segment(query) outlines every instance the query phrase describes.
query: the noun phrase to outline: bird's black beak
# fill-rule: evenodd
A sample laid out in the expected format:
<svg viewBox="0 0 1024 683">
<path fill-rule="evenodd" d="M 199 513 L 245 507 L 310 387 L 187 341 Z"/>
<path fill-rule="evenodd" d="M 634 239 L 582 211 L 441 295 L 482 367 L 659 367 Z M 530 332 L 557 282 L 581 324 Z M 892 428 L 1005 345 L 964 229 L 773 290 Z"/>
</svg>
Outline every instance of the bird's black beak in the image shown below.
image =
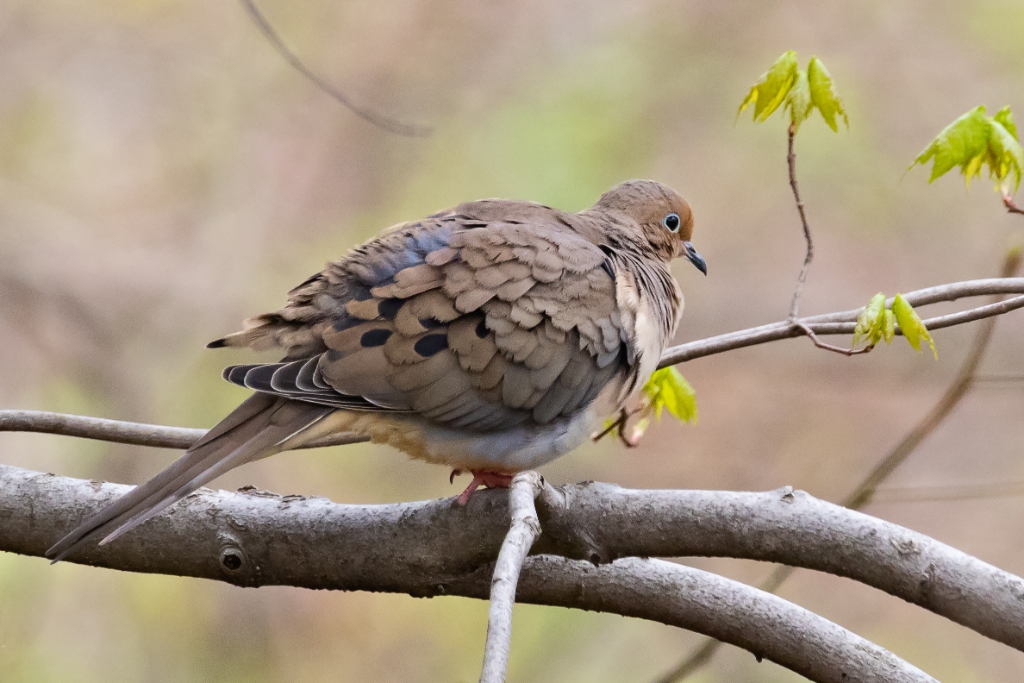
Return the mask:
<svg viewBox="0 0 1024 683">
<path fill-rule="evenodd" d="M 692 243 L 687 241 L 684 244 L 686 254 L 686 258 L 699 270 L 706 276 L 707 274 L 707 266 L 705 261 L 701 255 L 696 250 L 693 246 Z"/>
</svg>

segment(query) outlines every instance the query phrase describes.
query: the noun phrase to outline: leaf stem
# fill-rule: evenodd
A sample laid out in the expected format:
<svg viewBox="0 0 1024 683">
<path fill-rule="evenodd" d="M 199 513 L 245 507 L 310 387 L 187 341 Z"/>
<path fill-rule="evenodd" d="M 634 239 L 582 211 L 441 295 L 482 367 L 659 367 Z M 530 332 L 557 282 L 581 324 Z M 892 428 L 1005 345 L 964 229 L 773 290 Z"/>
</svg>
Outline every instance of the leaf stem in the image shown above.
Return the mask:
<svg viewBox="0 0 1024 683">
<path fill-rule="evenodd" d="M 788 153 L 787 158 L 789 174 L 789 179 L 798 212 L 800 217 L 807 248 L 806 255 L 798 279 L 796 288 L 793 295 L 789 313 L 788 320 L 793 321 L 797 318 L 799 301 L 813 257 L 813 242 L 804 207 L 799 192 L 795 169 L 796 160 L 794 146 L 796 127 L 791 123 L 788 129 Z"/>
<path fill-rule="evenodd" d="M 791 324 L 804 332 L 818 348 L 849 356 L 867 353 L 871 351 L 875 345 L 870 344 L 860 349 L 847 348 L 837 346 L 821 341 L 813 329 L 806 324 L 798 320 L 792 319 Z"/>
<path fill-rule="evenodd" d="M 1009 192 L 1004 192 L 1003 197 L 1003 201 L 1004 205 L 1009 213 L 1014 213 L 1024 215 L 1024 210 L 1017 206 Z"/>
</svg>

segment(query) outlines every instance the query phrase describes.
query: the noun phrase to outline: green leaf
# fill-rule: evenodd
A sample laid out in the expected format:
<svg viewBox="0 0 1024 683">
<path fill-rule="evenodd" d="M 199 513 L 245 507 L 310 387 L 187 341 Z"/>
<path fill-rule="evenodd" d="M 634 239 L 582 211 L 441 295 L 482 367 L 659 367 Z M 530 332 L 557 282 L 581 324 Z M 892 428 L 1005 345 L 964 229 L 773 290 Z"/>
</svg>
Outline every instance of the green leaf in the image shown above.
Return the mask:
<svg viewBox="0 0 1024 683">
<path fill-rule="evenodd" d="M 990 129 L 988 124 L 984 106 L 980 106 L 963 115 L 944 128 L 911 164 L 911 168 L 918 164 L 923 165 L 932 159 L 933 165 L 929 183 L 940 177 L 956 166 L 961 166 L 962 171 L 966 171 L 972 160 L 985 154 L 987 150 L 987 140 Z"/>
<path fill-rule="evenodd" d="M 887 299 L 884 294 L 880 292 L 873 297 L 858 317 L 853 336 L 852 344 L 854 348 L 863 338 L 869 346 L 873 346 L 886 337 L 887 321 L 885 304 Z M 887 340 L 891 339 L 890 335 Z"/>
<path fill-rule="evenodd" d="M 1014 177 L 1015 190 L 1019 188 L 1024 167 L 1024 150 L 1013 133 L 994 118 L 992 122 L 992 134 L 989 144 L 989 153 L 986 161 L 990 170 L 990 176 L 999 181 L 1006 180 L 1011 172 Z M 1009 122 L 1013 127 L 1012 116 Z"/>
<path fill-rule="evenodd" d="M 799 129 L 800 124 L 809 116 L 813 108 L 811 98 L 807 75 L 805 71 L 799 70 L 796 81 L 786 97 L 785 108 L 789 109 L 791 121 L 795 132 Z"/>
<path fill-rule="evenodd" d="M 1010 109 L 1006 106 L 993 117 L 986 116 L 985 106 L 979 106 L 963 115 L 944 128 L 910 165 L 925 165 L 930 159 L 933 163 L 929 184 L 957 166 L 969 187 L 972 178 L 980 176 L 983 168 L 987 166 L 990 177 L 998 184 L 1007 181 L 1012 173 L 1015 189 L 1019 189 L 1024 166 L 1024 151 L 1016 136 L 1016 127 Z"/>
<path fill-rule="evenodd" d="M 886 309 L 884 312 L 883 337 L 887 345 L 891 342 L 895 335 L 895 331 L 896 323 L 895 316 L 892 310 Z"/>
<path fill-rule="evenodd" d="M 753 85 L 737 111 L 737 119 L 749 105 L 754 104 L 753 118 L 754 122 L 762 122 L 770 115 L 783 103 L 797 79 L 798 73 L 797 55 L 795 51 L 787 51 L 777 59 L 768 71 L 763 74 L 757 82 Z"/>
<path fill-rule="evenodd" d="M 667 409 L 670 413 L 682 422 L 695 423 L 697 418 L 697 409 L 694 390 L 674 366 L 655 371 L 644 386 L 644 391 L 650 400 L 655 418 L 659 420 L 663 409 Z"/>
<path fill-rule="evenodd" d="M 1005 106 L 994 115 L 993 120 L 998 123 L 1012 135 L 1015 140 L 1019 140 L 1015 123 L 1009 106 Z"/>
<path fill-rule="evenodd" d="M 908 342 L 916 351 L 921 352 L 921 340 L 927 341 L 936 360 L 938 359 L 936 347 L 927 329 L 914 309 L 901 295 L 897 293 L 892 308 L 896 321 Z"/>
<path fill-rule="evenodd" d="M 848 118 L 840 99 L 835 91 L 833 80 L 824 65 L 816 56 L 812 56 L 807 69 L 807 77 L 811 102 L 818 109 L 828 125 L 833 131 L 838 132 L 836 117 L 841 116 L 847 128 L 849 128 Z"/>
</svg>

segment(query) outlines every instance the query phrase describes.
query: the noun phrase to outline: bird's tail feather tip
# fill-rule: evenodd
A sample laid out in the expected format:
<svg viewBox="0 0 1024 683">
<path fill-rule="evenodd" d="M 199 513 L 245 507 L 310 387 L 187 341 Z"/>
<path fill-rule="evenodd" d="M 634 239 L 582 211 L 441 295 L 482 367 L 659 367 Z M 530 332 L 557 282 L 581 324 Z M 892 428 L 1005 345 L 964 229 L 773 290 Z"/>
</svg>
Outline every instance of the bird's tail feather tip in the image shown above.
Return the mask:
<svg viewBox="0 0 1024 683">
<path fill-rule="evenodd" d="M 104 546 L 158 514 L 219 475 L 239 465 L 278 450 L 291 438 L 316 423 L 334 409 L 256 395 L 245 402 L 221 423 L 228 422 L 234 416 L 238 419 L 219 434 L 212 430 L 214 439 L 194 445 L 181 458 L 148 482 L 135 488 L 102 509 L 55 543 L 45 554 L 54 563 L 61 561 L 94 538 L 104 534 L 97 545 Z"/>
</svg>

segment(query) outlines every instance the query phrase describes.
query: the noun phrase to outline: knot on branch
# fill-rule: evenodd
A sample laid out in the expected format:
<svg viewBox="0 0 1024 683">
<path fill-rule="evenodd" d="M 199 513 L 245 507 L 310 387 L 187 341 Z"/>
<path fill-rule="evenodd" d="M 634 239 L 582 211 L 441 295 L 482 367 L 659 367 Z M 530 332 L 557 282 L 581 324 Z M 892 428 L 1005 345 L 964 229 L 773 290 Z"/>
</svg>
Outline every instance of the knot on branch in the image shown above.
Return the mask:
<svg viewBox="0 0 1024 683">
<path fill-rule="evenodd" d="M 218 557 L 218 564 L 221 570 L 227 575 L 232 577 L 236 577 L 244 574 L 250 565 L 247 555 L 242 548 L 240 542 L 232 536 L 223 533 L 220 537 L 221 542 Z"/>
</svg>

